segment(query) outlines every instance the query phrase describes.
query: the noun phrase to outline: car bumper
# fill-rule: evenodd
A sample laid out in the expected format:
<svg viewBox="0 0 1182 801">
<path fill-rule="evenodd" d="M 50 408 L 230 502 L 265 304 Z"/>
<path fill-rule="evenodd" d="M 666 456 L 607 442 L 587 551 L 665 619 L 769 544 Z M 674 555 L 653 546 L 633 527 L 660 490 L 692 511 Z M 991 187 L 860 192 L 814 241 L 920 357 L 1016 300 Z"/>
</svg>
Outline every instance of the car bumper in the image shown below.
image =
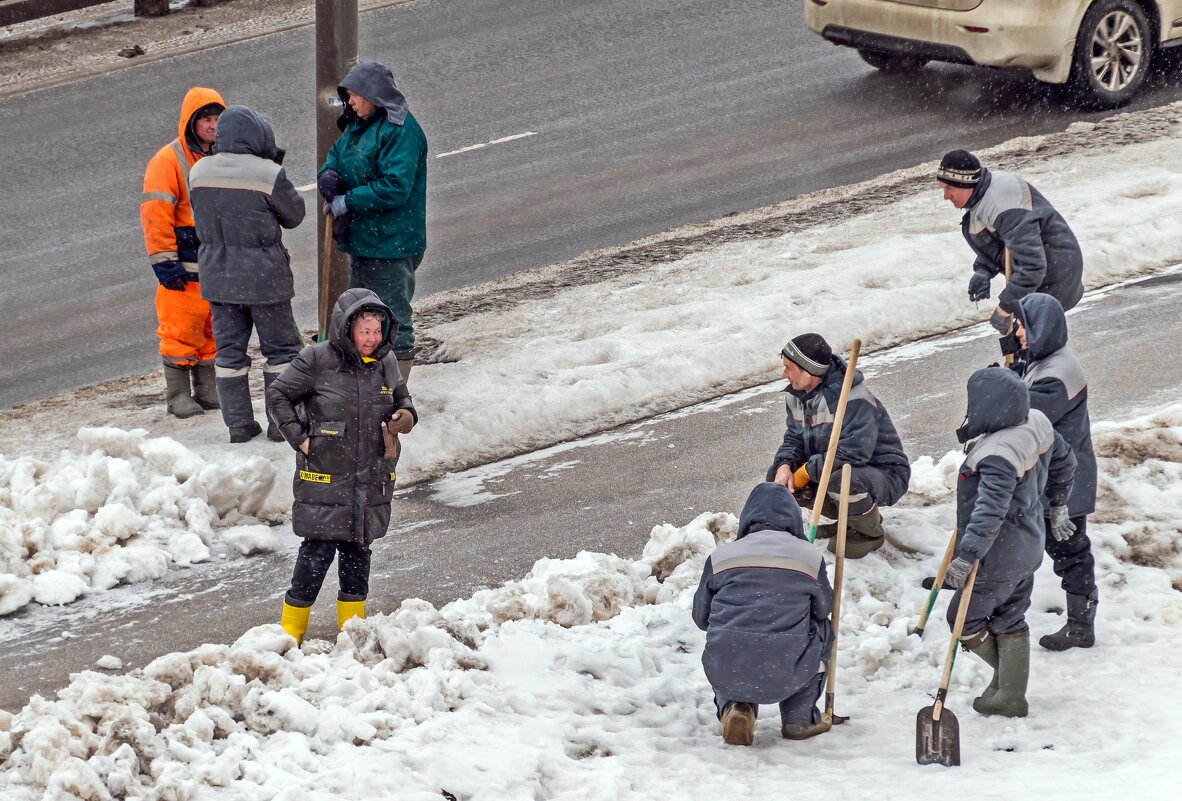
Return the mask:
<svg viewBox="0 0 1182 801">
<path fill-rule="evenodd" d="M 1045 0 L 1035 3 L 1028 0 L 985 0 L 972 10 L 958 11 L 926 7 L 888 0 L 830 0 L 824 5 L 804 0 L 806 25 L 833 43 L 854 47 L 906 53 L 935 60 L 999 67 L 1032 69 L 1043 80 L 1065 80 L 1082 11 L 1079 0 Z"/>
</svg>

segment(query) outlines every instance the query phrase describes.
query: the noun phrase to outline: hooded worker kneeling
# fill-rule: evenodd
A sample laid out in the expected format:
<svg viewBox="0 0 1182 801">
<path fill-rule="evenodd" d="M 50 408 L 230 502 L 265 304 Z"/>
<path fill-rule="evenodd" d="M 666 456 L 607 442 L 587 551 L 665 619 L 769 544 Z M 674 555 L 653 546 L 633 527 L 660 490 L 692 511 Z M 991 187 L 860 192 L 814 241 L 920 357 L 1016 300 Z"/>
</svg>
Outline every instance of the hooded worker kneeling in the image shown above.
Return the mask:
<svg viewBox="0 0 1182 801">
<path fill-rule="evenodd" d="M 831 615 L 834 596 L 821 552 L 805 540 L 801 510 L 787 487 L 774 483 L 761 483 L 752 490 L 742 511 L 736 540 L 718 547 L 706 562 L 691 612 L 696 625 L 708 633 L 702 662 L 712 688 L 725 742 L 745 746 L 753 742 L 758 704 L 779 704 L 784 738 L 805 739 L 826 730 L 816 705 L 824 686 L 824 673 L 832 641 Z"/>
</svg>

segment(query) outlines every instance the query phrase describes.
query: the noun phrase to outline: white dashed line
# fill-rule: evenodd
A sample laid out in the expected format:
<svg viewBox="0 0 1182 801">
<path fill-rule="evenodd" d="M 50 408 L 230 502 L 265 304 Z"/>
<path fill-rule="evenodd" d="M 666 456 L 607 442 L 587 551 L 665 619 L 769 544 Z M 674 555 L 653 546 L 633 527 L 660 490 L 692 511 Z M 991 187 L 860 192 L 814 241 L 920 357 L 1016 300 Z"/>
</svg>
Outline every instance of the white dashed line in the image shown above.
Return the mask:
<svg viewBox="0 0 1182 801">
<path fill-rule="evenodd" d="M 435 155 L 436 159 L 481 149 L 490 146 L 537 135 L 538 132 L 528 131 L 522 133 L 510 135 L 491 140 L 485 143 L 470 145 L 465 147 Z"/>
</svg>

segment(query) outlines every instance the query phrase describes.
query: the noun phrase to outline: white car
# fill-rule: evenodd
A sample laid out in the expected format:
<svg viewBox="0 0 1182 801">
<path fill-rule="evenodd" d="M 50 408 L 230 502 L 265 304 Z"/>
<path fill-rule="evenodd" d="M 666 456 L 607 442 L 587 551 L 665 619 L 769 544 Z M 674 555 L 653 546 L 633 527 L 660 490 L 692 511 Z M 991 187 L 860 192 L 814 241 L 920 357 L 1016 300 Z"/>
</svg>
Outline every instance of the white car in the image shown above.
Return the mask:
<svg viewBox="0 0 1182 801">
<path fill-rule="evenodd" d="M 1145 78 L 1155 49 L 1182 43 L 1182 0 L 804 0 L 806 25 L 834 44 L 855 48 L 866 62 L 883 71 L 903 73 L 918 70 L 928 61 L 935 61 L 1031 70 L 1035 78 L 1051 84 L 1068 84 L 1088 106 L 1113 107 L 1129 102 Z"/>
</svg>

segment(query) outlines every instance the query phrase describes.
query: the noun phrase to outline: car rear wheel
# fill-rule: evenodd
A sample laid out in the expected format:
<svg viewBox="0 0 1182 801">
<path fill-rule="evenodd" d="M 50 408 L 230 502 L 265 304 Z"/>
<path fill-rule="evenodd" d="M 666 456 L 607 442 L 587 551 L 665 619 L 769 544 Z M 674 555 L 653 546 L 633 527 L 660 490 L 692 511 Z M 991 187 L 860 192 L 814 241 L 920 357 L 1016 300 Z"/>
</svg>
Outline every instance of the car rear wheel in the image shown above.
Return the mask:
<svg viewBox="0 0 1182 801">
<path fill-rule="evenodd" d="M 1100 108 L 1113 108 L 1127 103 L 1135 94 L 1147 75 L 1154 46 L 1152 30 L 1142 6 L 1132 0 L 1097 0 L 1085 14 L 1077 37 L 1069 83 L 1076 96 L 1087 105 Z"/>
<path fill-rule="evenodd" d="M 867 49 L 859 49 L 858 53 L 865 62 L 884 72 L 894 74 L 905 74 L 919 71 L 927 63 L 927 59 L 910 55 Z"/>
</svg>

